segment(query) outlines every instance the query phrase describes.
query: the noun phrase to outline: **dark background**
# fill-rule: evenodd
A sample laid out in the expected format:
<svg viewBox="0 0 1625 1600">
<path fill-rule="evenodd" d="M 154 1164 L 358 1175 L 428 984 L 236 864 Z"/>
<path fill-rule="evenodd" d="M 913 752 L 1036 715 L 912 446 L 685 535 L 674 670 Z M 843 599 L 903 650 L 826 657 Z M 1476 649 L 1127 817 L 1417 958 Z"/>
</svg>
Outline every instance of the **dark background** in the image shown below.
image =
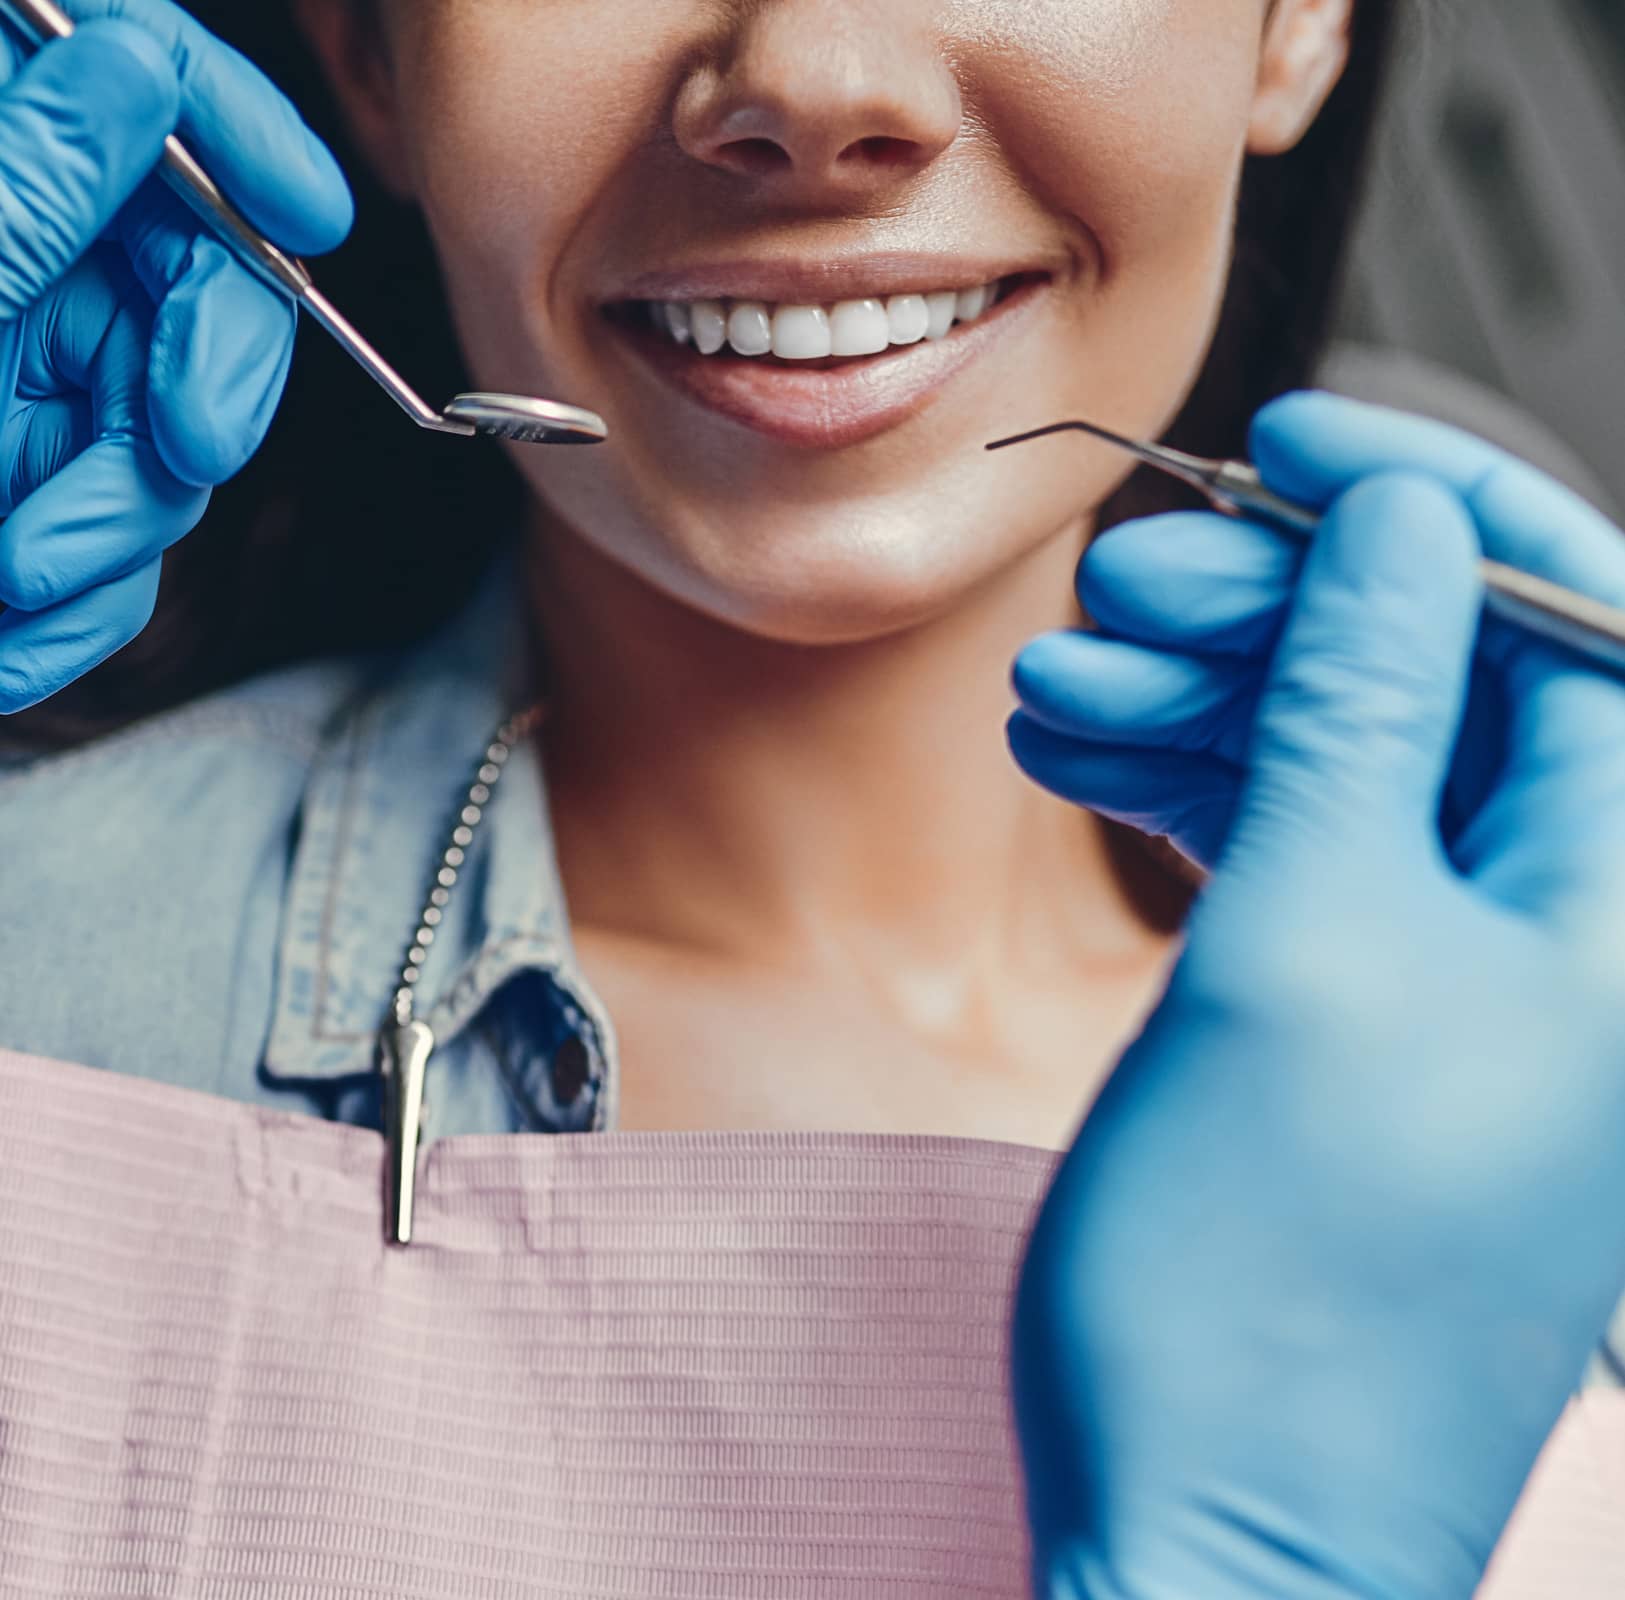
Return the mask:
<svg viewBox="0 0 1625 1600">
<path fill-rule="evenodd" d="M 1425 22 L 1407 28 L 1385 115 L 1378 171 L 1371 187 L 1341 324 L 1345 337 L 1426 356 L 1509 396 L 1578 454 L 1613 512 L 1625 511 L 1625 427 L 1620 396 L 1625 384 L 1625 0 L 1431 0 Z"/>
</svg>

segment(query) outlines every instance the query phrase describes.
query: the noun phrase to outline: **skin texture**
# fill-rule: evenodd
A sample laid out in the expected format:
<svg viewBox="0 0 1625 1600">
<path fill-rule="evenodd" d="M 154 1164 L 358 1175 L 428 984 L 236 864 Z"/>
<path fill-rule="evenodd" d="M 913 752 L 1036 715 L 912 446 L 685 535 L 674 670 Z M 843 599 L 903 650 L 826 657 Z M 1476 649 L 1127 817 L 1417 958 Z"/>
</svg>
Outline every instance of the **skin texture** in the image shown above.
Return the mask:
<svg viewBox="0 0 1625 1600">
<path fill-rule="evenodd" d="M 727 0 L 618 0 L 611 28 L 600 0 L 390 0 L 360 11 L 340 0 L 303 0 L 303 16 L 361 142 L 391 186 L 425 208 L 478 386 L 564 397 L 606 416 L 612 443 L 589 452 L 514 451 L 535 496 L 532 597 L 550 664 L 547 748 L 561 858 L 580 947 L 623 1035 L 623 1125 L 852 1127 L 974 1133 L 1058 1145 L 1157 988 L 1168 951 L 1127 902 L 1093 822 L 1026 787 L 1002 748 L 1009 659 L 1033 632 L 1077 621 L 1071 572 L 1124 463 L 1088 448 L 983 454 L 996 434 L 1073 414 L 1153 435 L 1177 413 L 1202 364 L 1223 296 L 1242 157 L 1282 151 L 1301 137 L 1343 68 L 1350 0 Z M 817 301 L 823 264 L 913 251 L 1047 274 L 962 372 L 873 439 L 814 449 L 748 429 L 680 395 L 607 330 L 601 307 L 643 273 L 742 261 L 795 266 Z"/>
</svg>

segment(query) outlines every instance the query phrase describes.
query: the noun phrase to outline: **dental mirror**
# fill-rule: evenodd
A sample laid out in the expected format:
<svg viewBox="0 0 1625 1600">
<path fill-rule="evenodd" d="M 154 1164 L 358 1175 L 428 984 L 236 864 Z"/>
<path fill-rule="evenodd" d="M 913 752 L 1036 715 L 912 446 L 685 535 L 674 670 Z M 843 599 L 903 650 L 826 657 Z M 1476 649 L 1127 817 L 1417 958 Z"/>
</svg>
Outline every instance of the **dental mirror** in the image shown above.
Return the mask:
<svg viewBox="0 0 1625 1600">
<path fill-rule="evenodd" d="M 442 413 L 425 402 L 318 289 L 304 263 L 275 246 L 235 208 L 183 143 L 172 134 L 165 142 L 159 173 L 179 196 L 249 268 L 274 287 L 289 295 L 356 360 L 418 425 L 429 430 L 467 437 L 482 434 L 525 443 L 577 444 L 602 442 L 608 435 L 603 419 L 588 410 L 537 398 L 493 393 L 468 393 L 457 396 Z M 73 34 L 74 22 L 53 0 L 0 0 L 0 13 L 7 14 L 33 44 Z"/>
<path fill-rule="evenodd" d="M 585 444 L 601 442 L 608 434 L 603 420 L 591 411 L 548 400 L 491 392 L 476 392 L 457 395 L 444 409 L 443 418 L 468 425 L 481 434 L 524 443 L 563 444 Z"/>
</svg>

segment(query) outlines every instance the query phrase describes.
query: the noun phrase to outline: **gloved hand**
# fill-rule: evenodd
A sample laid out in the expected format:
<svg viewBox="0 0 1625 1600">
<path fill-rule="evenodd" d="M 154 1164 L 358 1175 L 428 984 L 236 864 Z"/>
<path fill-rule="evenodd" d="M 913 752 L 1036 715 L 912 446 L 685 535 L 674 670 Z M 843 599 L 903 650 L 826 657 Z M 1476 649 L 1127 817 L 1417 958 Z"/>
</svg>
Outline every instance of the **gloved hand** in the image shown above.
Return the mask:
<svg viewBox="0 0 1625 1600">
<path fill-rule="evenodd" d="M 166 135 L 177 129 L 217 182 L 256 225 L 289 250 L 314 253 L 337 245 L 352 220 L 349 191 L 331 156 L 264 76 L 167 0 L 73 0 L 77 33 L 32 55 L 0 27 L 0 518 L 0 689 L 0 712 L 21 710 L 73 680 L 136 636 L 152 613 L 162 551 L 199 521 L 211 487 L 237 472 L 262 440 L 286 379 L 296 325 L 293 304 L 243 268 L 152 173 Z"/>
<path fill-rule="evenodd" d="M 1617 604 L 1625 603 L 1625 540 L 1604 518 L 1526 466 L 1454 431 L 1324 396 L 1292 396 L 1258 418 L 1253 453 L 1272 488 L 1332 510 L 1308 557 L 1276 535 L 1201 513 L 1108 531 L 1082 566 L 1084 603 L 1106 632 L 1045 637 L 1019 659 L 1013 745 L 1027 771 L 1064 795 L 1169 836 L 1215 867 L 1164 999 L 1087 1119 L 1044 1207 L 1022 1272 L 1013 1332 L 1013 1377 L 1034 1537 L 1036 1594 L 1075 1600 L 1466 1600 L 1625 1283 L 1625 686 L 1493 620 L 1484 629 L 1472 715 L 1466 712 L 1480 605 L 1477 549 Z"/>
</svg>

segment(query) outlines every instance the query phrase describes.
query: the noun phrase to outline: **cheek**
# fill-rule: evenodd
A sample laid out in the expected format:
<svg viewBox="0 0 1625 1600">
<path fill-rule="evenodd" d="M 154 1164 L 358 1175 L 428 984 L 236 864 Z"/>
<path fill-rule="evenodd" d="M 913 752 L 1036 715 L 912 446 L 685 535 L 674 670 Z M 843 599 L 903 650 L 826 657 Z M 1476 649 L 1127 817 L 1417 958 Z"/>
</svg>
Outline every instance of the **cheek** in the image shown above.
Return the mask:
<svg viewBox="0 0 1625 1600">
<path fill-rule="evenodd" d="M 996 130 L 1001 159 L 1053 209 L 1075 219 L 1091 235 L 1104 281 L 1155 264 L 1165 250 L 1187 255 L 1226 241 L 1235 178 L 1243 155 L 1255 88 L 1263 0 L 964 0 L 967 9 L 997 16 L 997 33 L 989 22 L 985 69 L 978 85 L 984 121 Z"/>
<path fill-rule="evenodd" d="M 398 90 L 408 113 L 411 168 L 416 192 L 446 267 L 465 334 L 476 347 L 488 343 L 482 308 L 512 332 L 514 311 L 522 304 L 527 318 L 556 309 L 550 269 L 562 261 L 584 218 L 613 185 L 632 152 L 658 134 L 674 61 L 682 58 L 669 0 L 615 0 L 615 26 L 608 30 L 601 0 L 415 0 L 397 41 Z"/>
<path fill-rule="evenodd" d="M 1078 229 L 1095 269 L 1086 291 L 1067 306 L 1081 358 L 1095 370 L 1090 402 L 1124 426 L 1159 434 L 1173 418 L 1200 369 L 1221 306 L 1231 262 L 1235 203 L 1255 90 L 1265 0 L 960 0 L 965 15 L 986 14 L 986 68 L 977 86 L 982 120 L 996 131 L 999 154 L 1018 182 Z"/>
</svg>

